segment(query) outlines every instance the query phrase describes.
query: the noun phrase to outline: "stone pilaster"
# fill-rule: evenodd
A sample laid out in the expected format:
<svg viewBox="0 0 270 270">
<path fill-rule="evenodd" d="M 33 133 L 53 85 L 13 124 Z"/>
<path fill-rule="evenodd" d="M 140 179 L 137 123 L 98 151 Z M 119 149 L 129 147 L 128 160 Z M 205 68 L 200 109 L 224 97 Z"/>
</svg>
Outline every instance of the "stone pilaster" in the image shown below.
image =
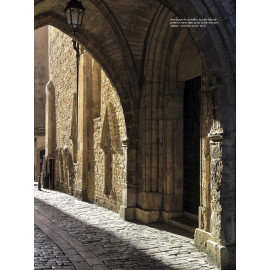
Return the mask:
<svg viewBox="0 0 270 270">
<path fill-rule="evenodd" d="M 90 113 L 89 110 L 90 106 L 89 105 L 90 100 L 89 95 L 89 91 L 91 71 L 91 60 L 89 55 L 84 53 L 80 55 L 79 74 L 78 109 L 78 151 L 77 155 L 78 159 L 78 166 L 75 190 L 77 197 L 81 197 L 82 201 L 87 199 L 87 186 L 88 178 L 87 180 L 88 150 L 88 145 L 87 143 L 89 134 L 88 133 L 88 126 L 87 124 Z"/>
<path fill-rule="evenodd" d="M 46 98 L 45 125 L 45 153 L 47 157 L 52 157 L 54 149 L 53 140 L 53 98 L 54 90 L 53 83 L 50 81 L 49 81 L 46 86 Z"/>
<path fill-rule="evenodd" d="M 211 190 L 211 212 L 210 229 L 211 237 L 207 241 L 206 251 L 208 256 L 208 261 L 223 270 L 235 269 L 235 198 L 233 194 L 235 194 L 235 158 L 233 154 L 232 148 L 235 147 L 235 137 L 231 136 L 225 135 L 219 121 L 214 121 L 214 123 L 209 134 L 210 144 L 210 151 L 211 161 L 210 168 Z"/>
<path fill-rule="evenodd" d="M 136 171 L 136 158 L 137 144 L 137 140 L 132 140 L 128 139 L 124 141 L 122 141 L 122 143 L 125 163 L 124 170 L 124 181 L 122 195 L 122 204 L 120 208 L 120 215 L 123 219 L 128 220 L 134 220 L 135 216 L 135 210 L 137 203 L 137 194 Z"/>
</svg>

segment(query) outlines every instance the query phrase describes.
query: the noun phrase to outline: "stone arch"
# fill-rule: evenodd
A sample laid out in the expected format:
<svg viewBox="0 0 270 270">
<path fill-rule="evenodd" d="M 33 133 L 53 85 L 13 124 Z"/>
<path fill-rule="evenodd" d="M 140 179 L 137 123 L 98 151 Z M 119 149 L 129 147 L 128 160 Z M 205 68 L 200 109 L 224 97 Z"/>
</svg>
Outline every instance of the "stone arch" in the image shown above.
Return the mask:
<svg viewBox="0 0 270 270">
<path fill-rule="evenodd" d="M 135 114 L 134 100 L 131 96 L 135 95 L 130 92 L 138 87 L 137 86 L 131 85 L 127 85 L 128 78 L 125 78 L 125 80 L 119 78 L 114 69 L 110 64 L 111 61 L 106 61 L 107 55 L 100 49 L 100 45 L 91 34 L 85 33 L 82 32 L 80 35 L 76 36 L 76 40 L 84 47 L 86 51 L 92 55 L 96 60 L 110 79 L 116 89 L 122 104 L 125 117 L 126 121 L 128 137 L 132 139 L 136 136 L 135 132 L 136 128 L 135 127 L 136 123 Z M 74 38 L 70 32 L 63 17 L 60 16 L 51 11 L 48 13 L 43 13 L 35 16 L 35 29 L 37 29 L 47 25 L 53 26 L 72 38 Z M 137 78 L 135 81 L 133 77 L 132 84 L 137 83 Z"/>
<path fill-rule="evenodd" d="M 235 265 L 235 176 L 235 120 L 236 122 L 235 113 L 236 98 L 235 89 L 235 1 L 192 1 L 158 0 L 162 3 L 170 8 L 174 13 L 180 17 L 218 18 L 219 24 L 215 26 L 208 27 L 202 31 L 190 29 L 190 33 L 198 49 L 203 65 L 202 88 L 202 100 L 203 118 L 208 123 L 202 131 L 202 134 L 205 138 L 201 146 L 205 148 L 205 154 L 204 165 L 208 168 L 205 173 L 205 177 L 210 178 L 210 184 L 205 187 L 204 191 L 205 197 L 201 196 L 202 200 L 201 203 L 208 205 L 208 207 L 200 207 L 200 213 L 199 228 L 195 233 L 195 242 L 198 247 L 203 250 L 207 250 L 209 261 L 214 264 L 225 269 L 233 269 Z M 207 199 L 207 195 L 211 191 L 211 202 Z M 208 212 L 209 205 L 211 209 L 211 213 Z M 206 233 L 207 227 L 210 234 Z M 220 252 L 223 247 L 224 253 Z"/>
<path fill-rule="evenodd" d="M 145 180 L 142 184 L 146 192 L 152 192 L 147 197 L 154 197 L 159 206 L 144 205 L 143 198 L 147 195 L 139 193 L 139 206 L 144 209 L 157 210 L 162 206 L 162 200 L 156 192 L 162 190 L 159 183 L 152 183 L 165 171 L 158 169 L 166 167 L 166 162 L 160 162 L 158 155 L 162 154 L 167 155 L 167 173 L 173 171 L 171 166 L 173 149 L 167 149 L 167 153 L 160 149 L 160 144 L 168 144 L 172 139 L 171 134 L 166 142 L 167 133 L 160 132 L 164 126 L 169 124 L 159 121 L 163 111 L 153 109 L 166 107 L 170 101 L 165 95 L 168 88 L 179 88 L 179 75 L 175 72 L 180 63 L 179 48 L 188 38 L 193 41 L 199 53 L 201 61 L 201 120 L 204 124 L 201 128 L 201 150 L 204 155 L 201 160 L 202 173 L 201 194 L 199 229 L 196 230 L 195 241 L 198 246 L 204 250 L 215 244 L 206 241 L 210 236 L 206 233 L 211 233 L 211 239 L 216 242 L 230 247 L 226 251 L 233 253 L 234 247 L 229 246 L 236 240 L 234 235 L 225 240 L 221 235 L 227 231 L 228 235 L 232 235 L 235 219 L 235 201 L 226 195 L 235 193 L 235 148 L 235 121 L 235 93 L 234 54 L 235 50 L 233 37 L 227 35 L 233 29 L 230 21 L 227 27 L 222 21 L 226 15 L 223 5 L 214 3 L 210 13 L 209 5 L 190 1 L 159 1 L 168 6 L 168 2 L 175 3 L 169 8 L 180 17 L 213 17 L 214 13 L 221 22 L 223 28 L 211 26 L 201 31 L 190 29 L 184 35 L 184 31 L 178 35 L 174 31 L 169 29 L 164 22 L 170 18 L 168 11 L 161 6 L 158 8 L 149 30 L 149 34 L 146 43 L 144 76 L 147 80 L 144 85 L 141 103 L 150 107 L 140 112 L 140 119 L 145 118 L 144 127 L 148 132 L 139 139 L 145 141 L 145 146 L 141 148 L 142 155 L 147 154 L 145 164 L 140 165 Z M 170 181 L 177 175 L 167 174 L 165 188 L 170 194 L 178 188 Z M 215 256 L 221 256 L 218 250 L 216 254 L 209 252 L 209 260 L 216 264 L 217 262 Z M 216 207 L 222 205 L 222 200 L 231 202 L 229 207 L 224 207 L 221 213 Z M 164 98 L 159 101 L 158 97 L 161 91 L 165 93 Z M 232 262 L 218 262 L 219 265 L 234 264 L 233 259 Z M 228 191 L 227 181 L 231 182 L 231 189 Z M 209 47 L 214 47 L 210 52 Z M 224 220 L 228 220 L 227 226 Z M 226 156 L 223 155 L 225 149 Z"/>
<path fill-rule="evenodd" d="M 140 114 L 140 129 L 146 130 L 145 134 L 141 134 L 140 141 L 140 151 L 144 159 L 141 160 L 140 169 L 141 180 L 139 184 L 138 204 L 141 209 L 151 211 L 162 211 L 162 220 L 168 223 L 170 218 L 175 215 L 180 215 L 183 210 L 183 146 L 183 138 L 182 134 L 184 117 L 182 112 L 183 108 L 183 93 L 185 85 L 184 81 L 197 76 L 201 76 L 201 61 L 192 42 L 190 35 L 186 29 L 179 31 L 179 29 L 171 28 L 169 23 L 171 18 L 175 15 L 163 5 L 159 5 L 150 25 L 146 42 L 144 68 L 144 77 L 148 79 L 144 82 L 142 90 Z M 186 44 L 192 48 L 195 58 L 192 62 L 196 64 L 195 72 L 193 69 L 193 74 L 182 75 L 180 67 L 187 64 L 187 60 L 182 64 L 181 53 L 182 47 Z M 149 205 L 147 197 L 152 197 L 156 204 Z"/>
<path fill-rule="evenodd" d="M 236 98 L 235 93 L 235 1 L 232 1 L 232 4 L 226 4 L 225 1 L 213 1 L 209 2 L 201 1 L 188 1 L 184 0 L 180 1 L 174 0 L 157 0 L 161 3 L 166 6 L 176 14 L 179 18 L 213 18 L 213 17 L 217 18 L 219 22 L 218 26 L 208 27 L 204 29 L 200 29 L 200 31 L 190 28 L 189 31 L 198 50 L 203 63 L 204 74 L 207 74 L 210 79 L 207 83 L 208 91 L 212 91 L 213 113 L 218 121 L 224 122 L 223 124 L 226 128 L 228 133 L 235 133 L 235 123 L 231 122 L 229 126 L 227 121 L 221 119 L 224 115 L 222 106 L 228 106 L 230 110 L 230 113 L 234 113 L 235 99 Z M 212 48 L 211 53 L 209 50 L 210 46 Z"/>
</svg>

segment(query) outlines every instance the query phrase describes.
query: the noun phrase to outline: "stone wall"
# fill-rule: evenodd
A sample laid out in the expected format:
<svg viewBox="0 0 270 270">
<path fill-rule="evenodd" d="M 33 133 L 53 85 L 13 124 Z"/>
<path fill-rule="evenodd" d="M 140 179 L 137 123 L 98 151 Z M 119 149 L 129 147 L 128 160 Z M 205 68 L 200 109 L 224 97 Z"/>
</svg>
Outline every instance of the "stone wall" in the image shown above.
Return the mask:
<svg viewBox="0 0 270 270">
<path fill-rule="evenodd" d="M 35 135 L 35 141 L 34 154 L 35 172 L 35 180 L 37 180 L 40 175 L 41 172 L 40 167 L 40 161 L 41 163 L 40 156 L 40 151 L 41 151 L 45 149 L 44 142 L 45 136 L 39 136 Z"/>
<path fill-rule="evenodd" d="M 35 173 L 34 178 L 37 179 L 40 174 L 40 151 L 45 149 L 45 98 L 45 87 L 48 81 L 48 28 L 47 26 L 42 28 L 35 30 L 34 35 L 34 132 L 35 138 L 34 159 Z"/>
<path fill-rule="evenodd" d="M 34 122 L 35 132 L 38 133 L 38 128 L 42 127 L 44 128 L 45 124 L 45 87 L 48 81 L 48 26 L 35 30 L 34 35 Z M 44 134 L 44 129 L 43 131 L 43 136 Z"/>
<path fill-rule="evenodd" d="M 78 120 L 77 122 L 76 53 L 73 48 L 72 39 L 55 28 L 49 27 L 49 68 L 51 93 L 47 98 L 47 114 L 48 124 L 52 131 L 48 132 L 49 140 L 48 154 L 52 148 L 51 155 L 56 159 L 55 176 L 56 188 L 86 200 L 96 203 L 112 210 L 118 212 L 122 201 L 122 192 L 124 180 L 124 157 L 122 141 L 126 139 L 126 126 L 122 107 L 117 92 L 106 75 L 98 64 L 84 48 L 80 47 L 79 66 L 78 113 Z M 105 184 L 107 180 L 109 188 Z M 76 129 L 78 124 L 78 135 Z"/>
<path fill-rule="evenodd" d="M 94 136 L 95 170 L 95 181 L 96 185 L 95 194 L 95 203 L 102 205 L 115 211 L 118 211 L 122 202 L 122 193 L 124 177 L 123 173 L 124 171 L 124 159 L 122 141 L 126 139 L 126 133 L 125 122 L 122 109 L 118 95 L 103 71 L 102 72 L 101 77 L 102 81 L 101 102 L 101 109 L 100 118 L 96 118 L 94 121 Z M 106 171 L 111 169 L 105 167 L 105 148 L 110 146 L 111 150 L 111 165 L 109 165 L 112 170 L 111 174 L 112 180 L 112 188 L 108 195 L 104 191 L 105 187 L 105 183 L 104 179 Z M 111 140 L 110 145 L 104 145 L 106 140 L 105 136 L 110 136 Z M 107 123 L 109 130 L 109 134 L 106 134 L 104 126 Z"/>
<path fill-rule="evenodd" d="M 75 180 L 74 175 L 74 168 L 73 163 L 74 157 L 72 140 L 70 139 L 71 133 L 71 126 L 72 116 L 74 97 L 74 93 L 76 93 L 76 57 L 70 37 L 53 27 L 49 26 L 49 80 L 50 80 L 53 93 L 52 94 L 54 101 L 49 105 L 51 110 L 55 112 L 47 119 L 53 127 L 51 128 L 54 130 L 51 135 L 54 142 L 50 141 L 50 146 L 52 149 L 51 155 L 56 158 L 56 176 L 55 174 L 56 185 L 59 189 L 67 192 L 72 193 L 72 184 Z"/>
</svg>

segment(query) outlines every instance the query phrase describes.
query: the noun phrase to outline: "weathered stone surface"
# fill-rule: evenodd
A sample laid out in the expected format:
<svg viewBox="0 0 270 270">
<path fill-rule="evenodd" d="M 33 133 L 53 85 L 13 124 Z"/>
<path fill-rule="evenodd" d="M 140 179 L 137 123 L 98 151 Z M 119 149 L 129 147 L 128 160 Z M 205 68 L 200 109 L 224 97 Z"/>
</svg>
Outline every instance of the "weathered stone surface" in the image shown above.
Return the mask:
<svg viewBox="0 0 270 270">
<path fill-rule="evenodd" d="M 49 57 L 50 73 L 50 85 L 48 89 L 53 87 L 53 91 L 48 91 L 47 107 L 48 121 L 48 131 L 46 135 L 48 140 L 47 155 L 54 155 L 56 162 L 56 173 L 55 177 L 56 185 L 59 189 L 83 199 L 91 201 L 118 212 L 122 203 L 122 192 L 125 179 L 125 159 L 122 143 L 127 138 L 125 121 L 121 104 L 116 91 L 107 77 L 95 60 L 86 51 L 80 50 L 79 64 L 78 120 L 77 118 L 76 58 L 71 39 L 57 29 L 49 27 L 49 37 L 50 53 Z M 56 137 L 56 145 L 51 141 Z"/>
<path fill-rule="evenodd" d="M 197 228 L 195 231 L 194 238 L 194 242 L 197 247 L 202 251 L 206 251 L 207 247 L 207 242 L 210 238 L 211 240 L 211 234 L 208 232 Z"/>
<path fill-rule="evenodd" d="M 142 210 L 144 209 L 136 208 L 135 211 L 135 216 L 136 220 L 137 220 L 143 223 L 143 224 L 147 224 L 160 221 L 160 211 Z"/>
<path fill-rule="evenodd" d="M 207 240 L 207 246 L 206 250 L 207 254 L 207 258 L 210 264 L 215 265 L 222 270 L 233 270 L 235 269 L 236 257 L 236 250 L 235 246 L 224 246 L 217 244 L 217 243 L 210 240 Z"/>
<path fill-rule="evenodd" d="M 34 134 L 35 138 L 34 153 L 34 164 L 35 168 L 34 177 L 37 181 L 38 176 L 40 176 L 40 152 L 45 149 L 45 103 L 46 99 L 45 92 L 45 87 L 48 81 L 48 27 L 43 28 L 39 29 L 34 32 Z"/>
<path fill-rule="evenodd" d="M 141 208 L 145 210 L 160 210 L 162 206 L 162 200 L 163 194 L 162 193 L 152 192 L 142 192 L 138 194 L 138 200 L 142 202 L 141 204 Z"/>
</svg>

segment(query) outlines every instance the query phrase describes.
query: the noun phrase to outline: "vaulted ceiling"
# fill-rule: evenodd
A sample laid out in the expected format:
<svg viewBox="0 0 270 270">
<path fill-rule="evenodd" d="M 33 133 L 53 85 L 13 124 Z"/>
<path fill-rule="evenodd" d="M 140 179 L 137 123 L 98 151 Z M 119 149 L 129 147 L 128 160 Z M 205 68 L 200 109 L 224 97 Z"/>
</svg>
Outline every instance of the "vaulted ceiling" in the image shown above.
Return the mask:
<svg viewBox="0 0 270 270">
<path fill-rule="evenodd" d="M 192 59 L 199 58 L 204 74 L 211 74 L 214 79 L 213 86 L 226 88 L 223 94 L 215 97 L 216 102 L 221 105 L 225 102 L 231 106 L 235 106 L 235 1 L 217 0 L 132 0 L 81 0 L 86 9 L 82 27 L 79 34 L 75 37 L 98 61 L 112 81 L 118 92 L 125 112 L 136 118 L 138 111 L 142 86 L 144 82 L 148 80 L 147 74 L 150 60 L 155 66 L 159 66 L 158 62 L 169 65 L 173 63 L 161 59 L 169 58 L 175 60 L 175 68 L 181 70 L 178 80 L 186 79 L 181 75 L 185 69 L 177 64 L 186 61 L 187 64 L 189 60 L 183 53 L 186 48 L 194 46 Z M 58 0 L 35 0 L 35 29 L 47 25 L 52 25 L 71 36 L 72 35 L 65 21 L 64 10 L 68 1 Z M 219 25 L 198 29 L 192 29 L 170 28 L 169 23 L 171 18 L 218 18 Z M 173 68 L 167 67 L 173 72 Z M 193 71 L 189 71 L 190 77 Z M 155 78 L 160 77 L 157 73 Z M 184 48 L 180 49 L 183 44 Z"/>
</svg>

